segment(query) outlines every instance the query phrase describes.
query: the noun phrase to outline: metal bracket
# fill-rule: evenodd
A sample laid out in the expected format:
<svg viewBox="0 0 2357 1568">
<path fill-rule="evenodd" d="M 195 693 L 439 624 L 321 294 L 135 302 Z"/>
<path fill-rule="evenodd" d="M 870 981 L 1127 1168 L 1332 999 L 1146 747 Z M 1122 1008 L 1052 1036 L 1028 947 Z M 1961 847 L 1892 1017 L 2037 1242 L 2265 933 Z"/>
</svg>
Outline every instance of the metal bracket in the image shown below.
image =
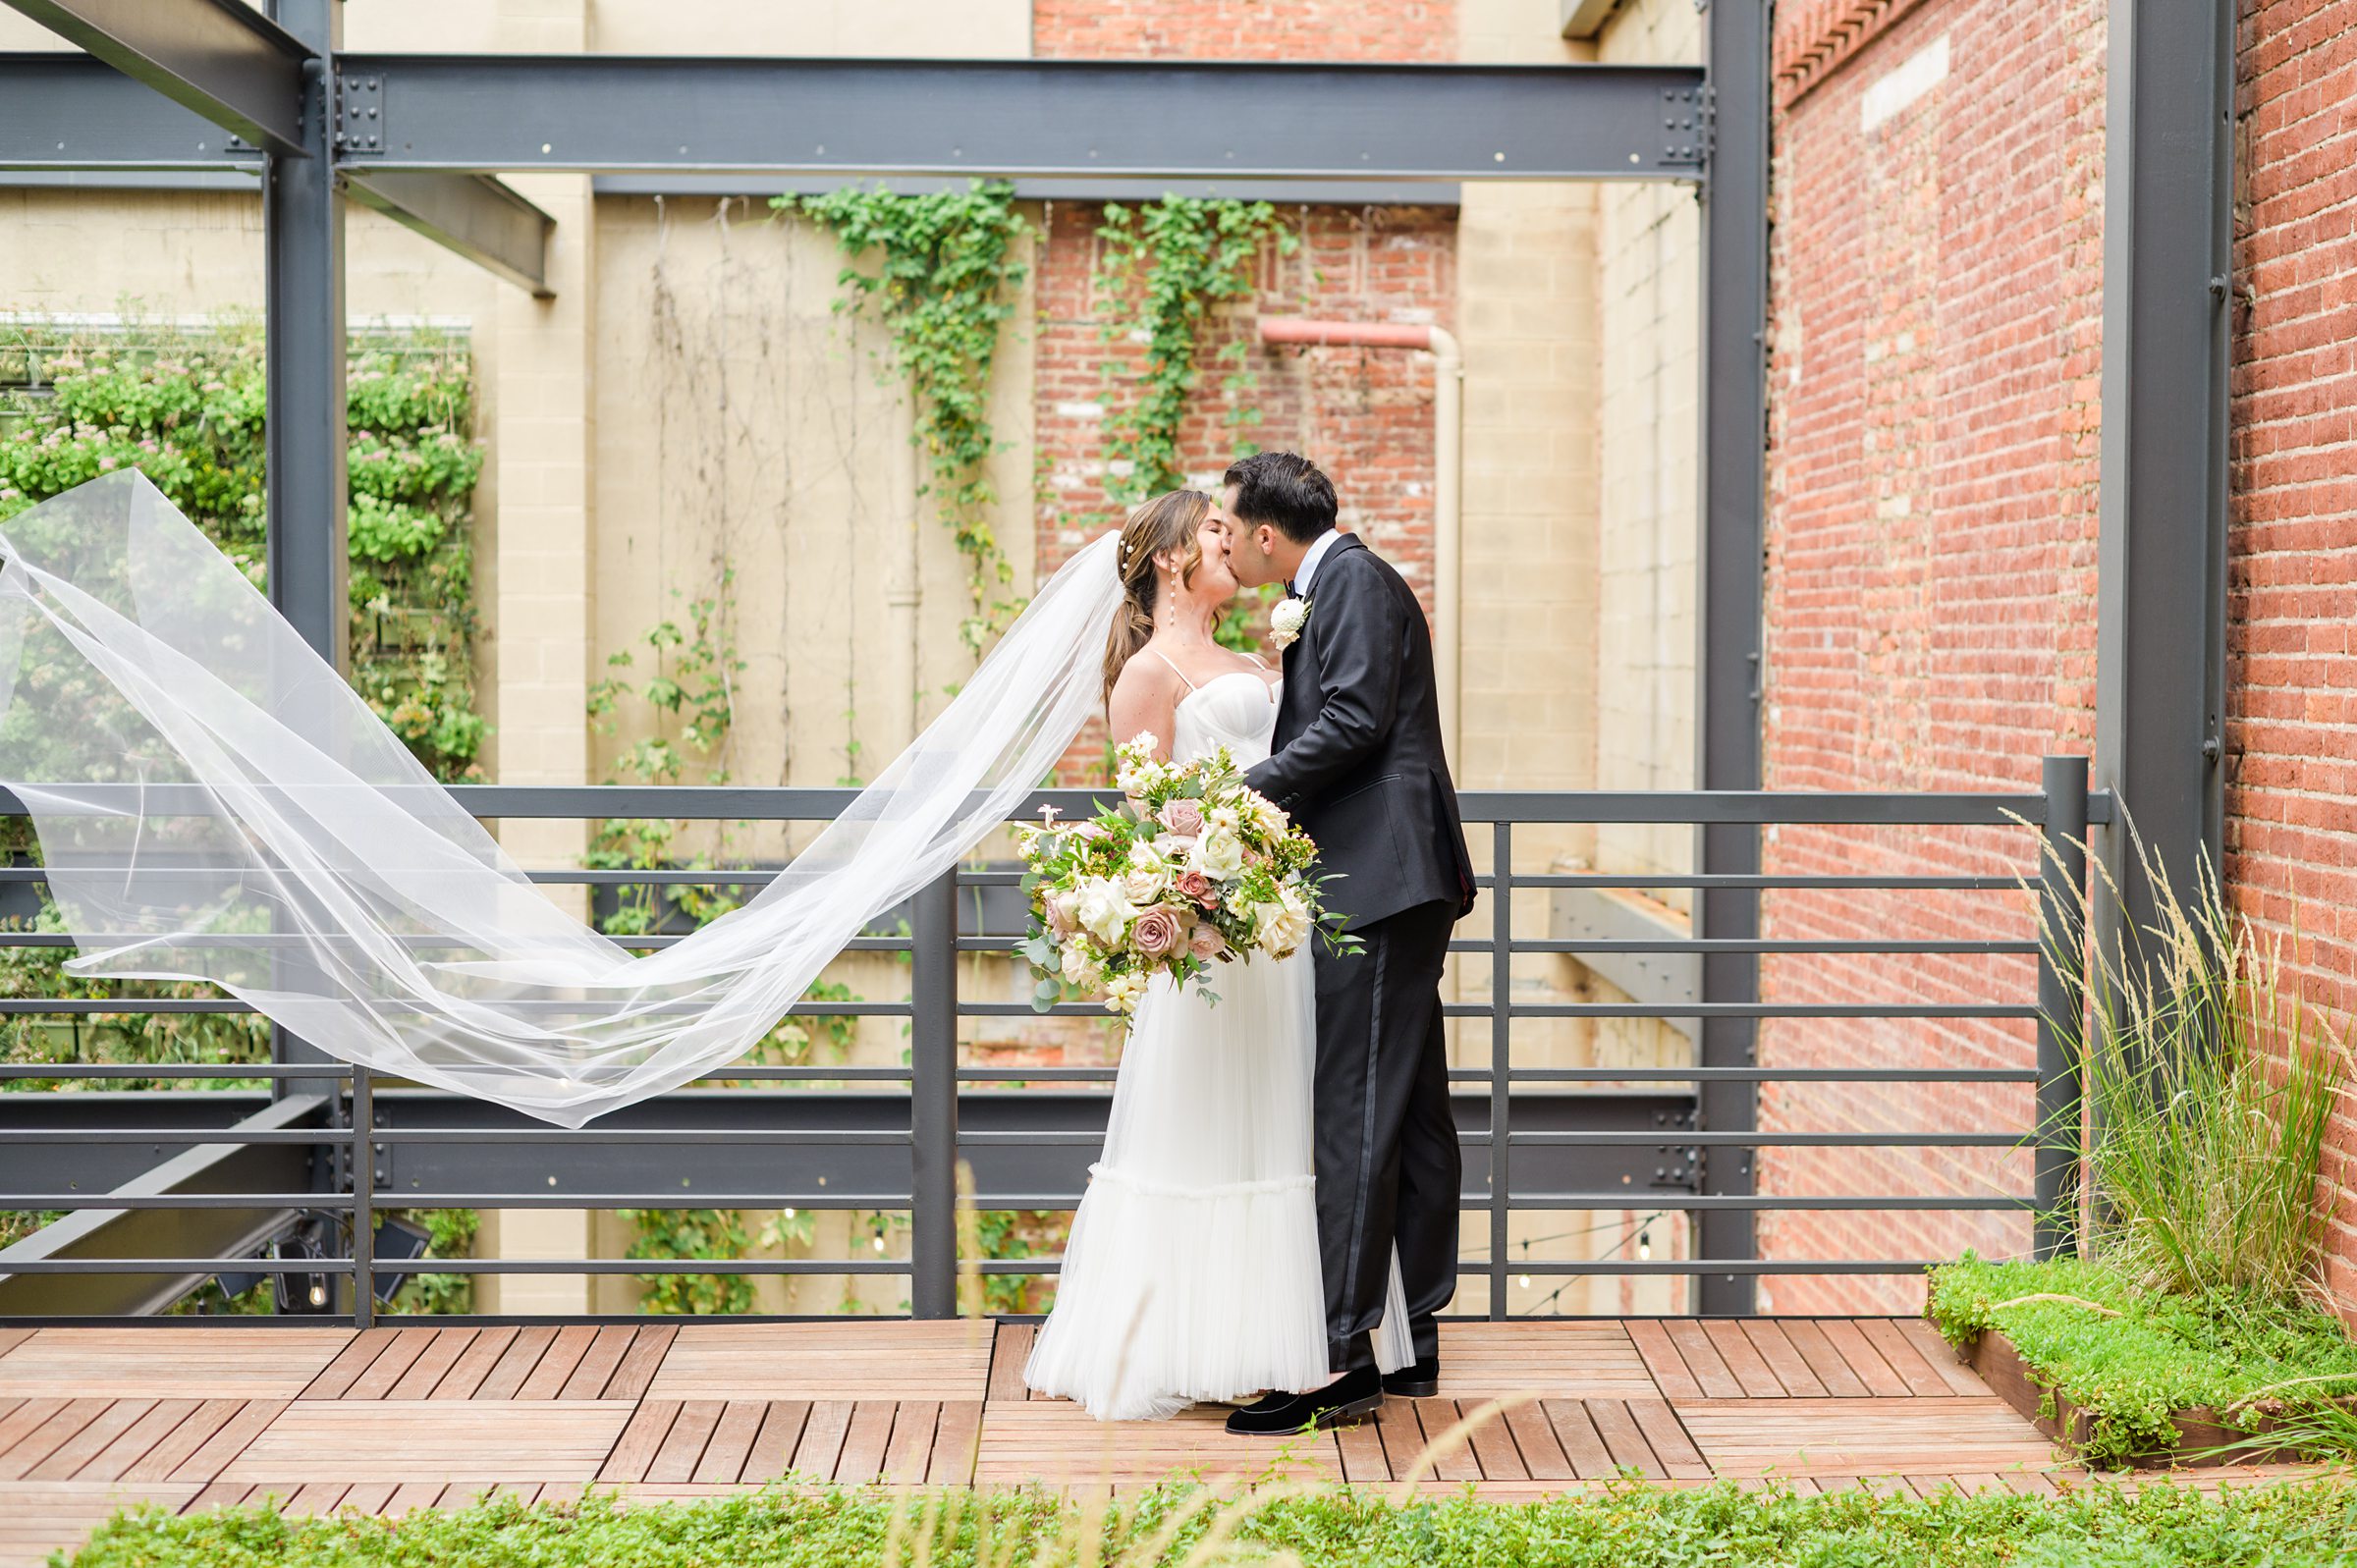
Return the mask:
<svg viewBox="0 0 2357 1568">
<path fill-rule="evenodd" d="M 333 152 L 341 158 L 381 156 L 385 150 L 387 134 L 383 113 L 383 77 L 375 72 L 338 73 L 333 101 L 333 123 L 329 129 Z"/>
<path fill-rule="evenodd" d="M 1664 139 L 1664 163 L 1701 168 L 1707 165 L 1715 143 L 1715 89 L 1707 82 L 1691 88 L 1664 88 L 1661 93 Z"/>
</svg>

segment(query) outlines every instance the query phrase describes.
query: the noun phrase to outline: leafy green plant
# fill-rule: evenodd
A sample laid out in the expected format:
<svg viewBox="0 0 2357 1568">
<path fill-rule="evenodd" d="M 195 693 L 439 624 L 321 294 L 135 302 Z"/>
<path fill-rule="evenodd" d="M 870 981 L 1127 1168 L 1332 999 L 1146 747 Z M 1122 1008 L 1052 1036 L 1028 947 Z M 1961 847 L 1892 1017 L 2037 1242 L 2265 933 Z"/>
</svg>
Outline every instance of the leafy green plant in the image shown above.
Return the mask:
<svg viewBox="0 0 2357 1568">
<path fill-rule="evenodd" d="M 999 448 L 988 413 L 989 388 L 1002 326 L 1014 312 L 1009 294 L 1027 274 L 1017 257 L 1027 226 L 1015 209 L 1012 185 L 976 181 L 960 190 L 916 194 L 850 186 L 820 195 L 773 197 L 772 208 L 807 218 L 832 234 L 848 257 L 838 283 L 845 292 L 837 309 L 870 314 L 889 331 L 896 366 L 905 378 L 914 415 L 912 440 L 924 455 L 927 475 L 919 494 L 930 494 L 969 564 L 970 613 L 961 623 L 961 636 L 975 652 L 1020 606 L 1009 593 L 1014 577 L 992 520 L 998 498 L 983 465 Z"/>
<path fill-rule="evenodd" d="M 2287 978 L 2285 943 L 2233 912 L 2206 862 L 2195 889 L 2183 895 L 2137 839 L 2143 874 L 2154 891 L 2155 920 L 2113 953 L 2090 939 L 2094 897 L 2118 895 L 2097 859 L 2099 888 L 2059 913 L 2041 904 L 2041 942 L 2064 977 L 2072 1006 L 2056 1023 L 2077 1065 L 2092 1134 L 2086 1146 L 2087 1201 L 2063 1221 L 2083 1223 L 2082 1251 L 2152 1290 L 2203 1294 L 2233 1292 L 2287 1300 L 2315 1285 L 2326 1222 L 2317 1190 L 2327 1130 L 2344 1089 L 2346 1032 L 2305 1000 L 2295 978 Z M 2063 1136 L 2075 1142 L 2083 1108 L 2067 1109 Z"/>
<path fill-rule="evenodd" d="M 1165 195 L 1160 201 L 1136 206 L 1108 203 L 1097 231 L 1100 337 L 1108 346 L 1140 341 L 1143 351 L 1131 397 L 1109 406 L 1105 426 L 1109 499 L 1124 507 L 1185 483 L 1178 437 L 1190 397 L 1199 384 L 1198 341 L 1204 325 L 1223 304 L 1252 295 L 1259 256 L 1272 243 L 1282 255 L 1297 249 L 1298 240 L 1269 203 Z M 1226 391 L 1243 392 L 1253 384 L 1246 340 L 1239 339 L 1220 350 Z M 1242 438 L 1260 421 L 1260 410 L 1245 404 L 1228 415 L 1238 437 L 1237 456 L 1250 449 Z M 1117 381 L 1125 371 L 1120 360 L 1108 360 L 1103 371 Z"/>
<path fill-rule="evenodd" d="M 2090 1416 L 2091 1430 L 2082 1456 L 2097 1466 L 2122 1463 L 2137 1452 L 2168 1448 L 2176 1441 L 2171 1412 L 2205 1406 L 2226 1414 L 2266 1399 L 2265 1414 L 2302 1410 L 2357 1388 L 2357 1350 L 2335 1317 L 2316 1306 L 2249 1288 L 2193 1294 L 2155 1292 L 2125 1269 L 2084 1260 L 1990 1262 L 1970 1255 L 1931 1272 L 1926 1315 L 1951 1342 L 1963 1345 L 1994 1328 L 2013 1344 L 2041 1386 L 2059 1393 Z"/>
<path fill-rule="evenodd" d="M 1596 1492 L 1515 1505 L 1458 1495 L 1395 1503 L 1362 1491 L 1271 1485 L 1254 1491 L 1171 1484 L 1107 1499 L 1069 1501 L 1039 1489 L 922 1492 L 790 1484 L 691 1504 L 660 1504 L 595 1492 L 578 1502 L 526 1507 L 508 1495 L 451 1511 L 420 1509 L 398 1518 L 284 1516 L 259 1506 L 181 1515 L 144 1507 L 104 1525 L 75 1560 L 76 1568 L 186 1568 L 267 1563 L 283 1568 L 363 1568 L 449 1563 L 530 1563 L 539 1568 L 706 1568 L 719 1563 L 856 1568 L 879 1563 L 955 1568 L 1138 1568 L 1257 1562 L 1338 1568 L 1486 1568 L 1498 1564 L 1544 1564 L 1551 1568 L 1875 1568 L 1933 1563 L 1943 1568 L 2300 1568 L 2344 1562 L 2357 1530 L 2357 1488 L 2327 1484 L 2237 1489 L 2212 1498 L 2190 1488 L 2089 1487 L 2051 1496 L 1942 1493 L 1929 1500 L 1858 1490 L 1819 1495 L 1724 1484 L 1687 1491 L 1616 1484 Z"/>
</svg>

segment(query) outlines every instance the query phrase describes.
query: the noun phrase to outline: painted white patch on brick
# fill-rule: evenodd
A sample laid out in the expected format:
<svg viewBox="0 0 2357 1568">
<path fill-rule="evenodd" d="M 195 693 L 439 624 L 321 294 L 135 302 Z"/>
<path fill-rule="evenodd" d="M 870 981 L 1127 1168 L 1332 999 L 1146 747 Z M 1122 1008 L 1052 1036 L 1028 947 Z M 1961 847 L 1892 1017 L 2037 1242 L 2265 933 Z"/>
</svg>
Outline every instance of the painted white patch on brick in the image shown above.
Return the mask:
<svg viewBox="0 0 2357 1568">
<path fill-rule="evenodd" d="M 1946 78 L 1949 68 L 1949 36 L 1946 32 L 1871 84 L 1864 93 L 1861 104 L 1861 131 L 1870 133 L 1899 113 Z"/>
</svg>

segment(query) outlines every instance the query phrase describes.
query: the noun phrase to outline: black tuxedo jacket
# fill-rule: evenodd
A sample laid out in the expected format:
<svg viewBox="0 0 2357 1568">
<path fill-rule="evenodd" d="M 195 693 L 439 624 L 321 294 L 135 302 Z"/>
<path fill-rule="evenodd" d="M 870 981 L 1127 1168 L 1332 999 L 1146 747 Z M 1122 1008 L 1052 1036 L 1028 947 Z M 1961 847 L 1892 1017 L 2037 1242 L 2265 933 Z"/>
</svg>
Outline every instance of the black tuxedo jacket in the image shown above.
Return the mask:
<svg viewBox="0 0 2357 1568">
<path fill-rule="evenodd" d="M 1355 535 L 1343 534 L 1327 548 L 1309 587 L 1310 612 L 1298 638 L 1284 652 L 1285 682 L 1271 757 L 1247 772 L 1246 782 L 1288 812 L 1320 845 L 1322 872 L 1342 878 L 1326 888 L 1327 903 L 1359 927 L 1421 904 L 1446 900 L 1463 914 L 1474 900 L 1473 872 L 1443 746 L 1431 637 L 1421 607 L 1402 577 Z"/>
</svg>

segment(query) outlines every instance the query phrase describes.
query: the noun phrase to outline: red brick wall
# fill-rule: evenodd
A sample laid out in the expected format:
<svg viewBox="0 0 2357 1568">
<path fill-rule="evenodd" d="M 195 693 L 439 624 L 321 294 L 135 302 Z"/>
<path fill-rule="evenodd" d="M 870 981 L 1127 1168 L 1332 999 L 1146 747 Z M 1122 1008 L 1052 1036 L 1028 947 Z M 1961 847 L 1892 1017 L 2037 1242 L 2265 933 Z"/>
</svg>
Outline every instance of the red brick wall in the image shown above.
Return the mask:
<svg viewBox="0 0 2357 1568">
<path fill-rule="evenodd" d="M 1781 81 L 1774 179 L 1766 784 L 1778 789 L 1983 789 L 2035 786 L 2043 752 L 2089 750 L 2093 701 L 2104 27 L 2096 0 L 1928 0 L 1901 10 L 1861 0 L 1780 10 L 1776 59 L 1820 63 Z M 2033 1060 L 2026 1019 L 1856 1019 L 1764 1022 L 1759 1045 L 1766 1065 L 2025 1067 Z M 1840 957 L 1770 960 L 1762 974 L 1766 999 L 1780 1002 L 1984 1004 L 2034 1000 L 2030 959 L 1934 955 L 1875 960 Z M 1763 1152 L 1759 1185 L 1773 1194 L 1989 1195 L 2026 1191 L 2027 1161 L 2011 1150 L 1801 1149 Z M 2032 934 L 2018 893 L 1767 894 L 1767 934 L 1781 939 L 1950 941 Z M 1786 1129 L 2019 1131 L 2031 1117 L 2027 1087 L 1818 1084 L 1770 1089 L 1762 1122 Z M 1762 1217 L 1763 1252 L 1791 1258 L 1949 1257 L 1964 1246 L 2011 1252 L 2027 1240 L 2018 1215 L 1793 1211 Z M 1784 829 L 1765 846 L 1773 872 L 2011 875 L 2035 853 L 2025 834 Z M 1763 1306 L 1785 1313 L 1914 1306 L 1920 1286 L 1906 1277 L 1791 1275 L 1763 1281 Z M 1946 34 L 1949 74 L 1877 127 L 1861 125 L 1869 88 Z"/>
<path fill-rule="evenodd" d="M 1302 244 L 1289 258 L 1264 251 L 1256 295 L 1224 310 L 1198 344 L 1199 385 L 1180 438 L 1188 481 L 1211 487 L 1242 444 L 1300 450 L 1327 468 L 1341 493 L 1343 525 L 1359 530 L 1430 599 L 1433 361 L 1422 353 L 1268 350 L 1257 343 L 1257 320 L 1266 313 L 1378 322 L 1453 322 L 1456 213 L 1451 208 L 1292 207 L 1282 218 Z M 1384 0 L 1347 6 L 1321 0 L 1034 0 L 1034 54 L 1044 57 L 1266 59 L 1447 60 L 1457 54 L 1454 4 Z M 1097 308 L 1098 205 L 1058 202 L 1049 208 L 1038 267 L 1036 442 L 1040 467 L 1037 556 L 1044 572 L 1120 517 L 1105 492 L 1103 407 L 1120 407 L 1140 352 L 1132 344 L 1102 342 Z M 1061 774 L 1074 784 L 1099 777 L 1105 740 L 1093 725 L 1067 756 Z M 1219 359 L 1219 351 L 1240 341 L 1248 346 L 1240 365 Z M 1239 368 L 1258 384 L 1233 391 L 1222 384 Z M 1234 422 L 1247 407 L 1262 413 L 1256 427 Z"/>
<path fill-rule="evenodd" d="M 2242 909 L 2265 928 L 2290 938 L 2296 916 L 2305 994 L 2346 1016 L 2357 966 L 2357 664 L 2350 639 L 2357 615 L 2357 135 L 2345 108 L 2357 95 L 2357 0 L 2245 0 L 2238 41 L 2238 195 L 2234 269 L 2247 294 L 2236 303 L 2232 383 L 2227 876 Z M 2345 1100 L 2328 1168 L 2332 1209 L 2329 1283 L 2351 1322 L 2357 1322 L 2357 1105 Z"/>
</svg>

